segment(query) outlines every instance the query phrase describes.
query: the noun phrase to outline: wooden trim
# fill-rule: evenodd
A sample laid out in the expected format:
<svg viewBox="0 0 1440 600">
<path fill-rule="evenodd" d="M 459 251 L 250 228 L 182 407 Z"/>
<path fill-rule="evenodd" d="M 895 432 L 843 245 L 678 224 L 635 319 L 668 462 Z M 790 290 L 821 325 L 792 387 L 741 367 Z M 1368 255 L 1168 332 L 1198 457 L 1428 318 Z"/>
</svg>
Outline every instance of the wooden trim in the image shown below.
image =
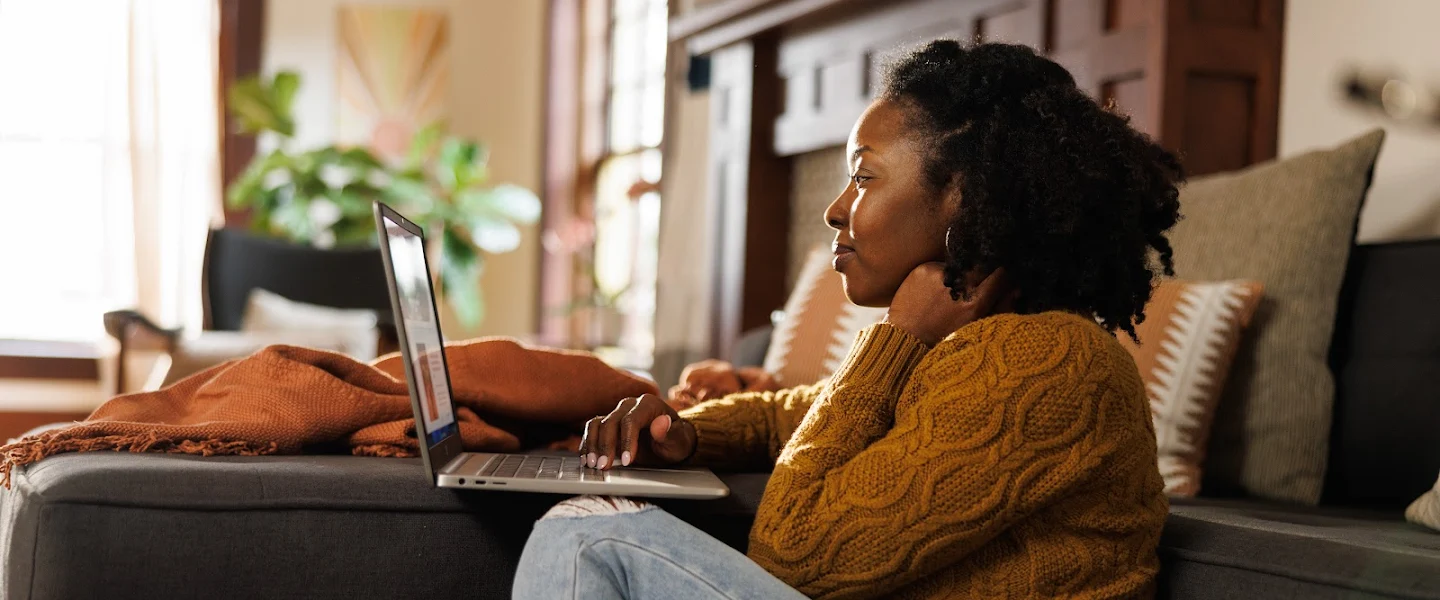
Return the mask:
<svg viewBox="0 0 1440 600">
<path fill-rule="evenodd" d="M 237 125 L 229 116 L 228 88 L 237 80 L 260 72 L 265 20 L 265 0 L 218 0 L 220 4 L 219 45 L 219 105 L 221 176 L 221 197 L 225 198 L 225 192 L 233 181 L 244 171 L 256 153 L 256 140 L 254 135 L 243 135 L 238 132 Z M 249 210 L 232 210 L 227 205 L 224 210 L 225 221 L 228 226 L 239 227 L 249 223 Z"/>
<path fill-rule="evenodd" d="M 1155 10 L 1163 15 L 1158 21 L 1163 28 L 1163 37 L 1152 51 L 1164 48 L 1164 63 L 1157 75 L 1163 86 L 1155 101 L 1163 110 L 1158 137 L 1165 146 L 1180 152 L 1188 174 L 1192 176 L 1234 170 L 1275 157 L 1278 134 L 1278 110 L 1283 40 L 1284 0 L 1236 0 L 1228 5 L 1207 5 L 1205 0 L 1157 0 Z M 1227 12 L 1214 9 L 1224 6 L 1249 7 L 1254 19 L 1204 20 Z"/>
<path fill-rule="evenodd" d="M 796 21 L 847 4 L 859 4 L 861 0 L 789 0 L 782 3 L 776 3 L 763 10 L 726 22 L 715 27 L 692 35 L 687 42 L 690 51 L 695 54 L 705 54 L 743 40 L 755 37 Z"/>
<path fill-rule="evenodd" d="M 578 148 L 580 129 L 582 43 L 581 32 L 584 0 L 550 0 L 548 4 L 546 53 L 545 108 L 546 117 L 543 124 L 543 144 L 542 233 L 555 230 L 574 218 L 578 175 L 580 171 Z M 542 344 L 565 347 L 570 344 L 569 316 L 555 312 L 568 305 L 573 297 L 575 265 L 572 255 L 562 252 L 551 252 L 542 245 L 540 256 L 540 302 L 538 330 Z"/>
<path fill-rule="evenodd" d="M 683 15 L 673 16 L 668 27 L 669 41 L 680 41 L 706 30 L 718 26 L 745 14 L 755 9 L 774 4 L 777 0 L 731 0 L 712 4 Z M 671 14 L 675 15 L 674 3 L 671 2 Z"/>
<path fill-rule="evenodd" d="M 544 155 L 542 231 L 551 230 L 574 219 L 594 220 L 594 192 L 597 170 L 605 152 L 605 125 L 608 70 L 609 0 L 550 0 L 547 26 Z M 577 298 L 590 292 L 588 279 L 579 276 L 573 256 L 541 250 L 541 310 L 539 330 L 543 344 L 573 348 L 585 342 L 588 325 L 581 314 L 554 314 Z"/>
<path fill-rule="evenodd" d="M 40 379 L 99 380 L 99 353 L 93 344 L 77 342 L 14 340 L 0 340 L 0 379 Z"/>
<path fill-rule="evenodd" d="M 712 266 L 715 316 L 711 323 L 711 356 L 729 356 L 744 330 L 769 323 L 769 313 L 783 305 L 785 298 L 785 278 L 788 260 L 790 160 L 773 152 L 774 124 L 782 109 L 781 82 L 778 76 L 778 38 L 771 36 L 738 43 L 716 51 L 712 58 L 711 134 L 709 164 L 710 205 L 719 209 L 717 245 Z"/>
<path fill-rule="evenodd" d="M 858 8 L 841 17 L 784 29 L 779 48 L 778 74 L 784 88 L 785 108 L 777 118 L 772 147 L 784 157 L 844 144 L 852 125 L 879 91 L 881 69 L 896 48 L 908 42 L 941 37 L 966 37 L 976 32 L 1003 36 L 1006 41 L 1037 46 L 1044 44 L 1046 19 L 1041 0 L 919 0 Z"/>
<path fill-rule="evenodd" d="M 598 173 L 607 151 L 609 91 L 611 20 L 611 0 L 585 0 L 582 25 L 583 44 L 582 48 L 581 101 L 579 108 L 580 136 L 578 140 L 579 166 L 576 177 L 575 212 L 580 219 L 594 223 Z M 579 311 L 570 318 L 571 340 L 588 347 L 592 342 L 593 312 Z M 592 277 L 577 275 L 574 280 L 575 297 L 587 297 L 594 292 Z"/>
</svg>

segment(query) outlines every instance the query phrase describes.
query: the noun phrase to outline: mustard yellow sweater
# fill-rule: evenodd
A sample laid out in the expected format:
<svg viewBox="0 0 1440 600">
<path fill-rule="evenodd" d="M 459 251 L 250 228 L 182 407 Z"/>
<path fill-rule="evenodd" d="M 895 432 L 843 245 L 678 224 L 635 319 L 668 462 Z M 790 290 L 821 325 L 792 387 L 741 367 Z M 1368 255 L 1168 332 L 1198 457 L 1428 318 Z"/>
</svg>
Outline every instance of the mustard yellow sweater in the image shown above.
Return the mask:
<svg viewBox="0 0 1440 600">
<path fill-rule="evenodd" d="M 1158 563 L 1155 549 L 1168 508 L 1156 462 L 1156 445 L 1148 404 L 1136 365 L 1114 338 L 1092 321 L 1064 312 L 1033 315 L 998 315 L 967 325 L 932 348 L 893 326 L 880 323 L 861 332 L 841 368 L 825 383 L 775 392 L 733 395 L 698 405 L 682 413 L 698 430 L 697 463 L 730 468 L 774 467 L 750 536 L 749 556 L 774 575 L 809 596 L 819 598 L 1150 598 Z"/>
</svg>

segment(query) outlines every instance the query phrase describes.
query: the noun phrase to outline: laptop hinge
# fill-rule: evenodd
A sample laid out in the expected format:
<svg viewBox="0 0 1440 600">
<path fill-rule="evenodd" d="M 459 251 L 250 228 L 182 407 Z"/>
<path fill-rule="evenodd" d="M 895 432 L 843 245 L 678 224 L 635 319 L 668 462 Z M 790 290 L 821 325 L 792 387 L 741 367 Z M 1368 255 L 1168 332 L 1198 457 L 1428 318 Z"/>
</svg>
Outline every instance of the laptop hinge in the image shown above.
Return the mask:
<svg viewBox="0 0 1440 600">
<path fill-rule="evenodd" d="M 473 458 L 471 454 L 462 452 L 451 458 L 452 459 L 437 472 L 439 474 L 446 474 L 457 471 L 468 459 Z"/>
</svg>

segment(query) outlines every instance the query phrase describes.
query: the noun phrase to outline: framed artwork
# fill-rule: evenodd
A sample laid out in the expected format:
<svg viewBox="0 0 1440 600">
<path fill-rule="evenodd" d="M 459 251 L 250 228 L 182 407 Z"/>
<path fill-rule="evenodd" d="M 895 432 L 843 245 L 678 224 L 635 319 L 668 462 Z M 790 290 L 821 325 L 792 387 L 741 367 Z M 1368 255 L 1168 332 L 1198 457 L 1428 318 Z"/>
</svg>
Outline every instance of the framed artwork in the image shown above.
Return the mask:
<svg viewBox="0 0 1440 600">
<path fill-rule="evenodd" d="M 337 144 L 369 147 L 381 160 L 403 157 L 415 132 L 424 126 L 446 118 L 450 71 L 448 17 L 443 11 L 430 8 L 412 8 L 360 5 L 340 6 L 338 13 Z"/>
</svg>

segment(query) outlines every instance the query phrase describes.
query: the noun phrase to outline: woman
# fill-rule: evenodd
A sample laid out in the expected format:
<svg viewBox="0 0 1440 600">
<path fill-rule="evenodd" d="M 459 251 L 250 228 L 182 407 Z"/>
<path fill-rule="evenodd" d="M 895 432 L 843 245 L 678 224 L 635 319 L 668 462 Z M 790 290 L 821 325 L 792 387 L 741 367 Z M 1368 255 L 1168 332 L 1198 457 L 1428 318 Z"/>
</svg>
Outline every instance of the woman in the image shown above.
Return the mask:
<svg viewBox="0 0 1440 600">
<path fill-rule="evenodd" d="M 836 233 L 834 266 L 852 303 L 890 307 L 885 321 L 860 332 L 843 366 L 824 384 L 770 392 L 729 395 L 677 413 L 656 397 L 625 399 L 610 415 L 590 421 L 580 453 L 594 467 L 684 463 L 742 469 L 773 468 L 744 556 L 655 507 L 630 500 L 588 497 L 562 502 L 536 524 L 516 577 L 517 598 L 830 598 L 905 597 L 1133 598 L 1151 596 L 1158 563 L 1155 550 L 1166 512 L 1147 400 L 1135 365 L 1113 336 L 1133 335 L 1159 270 L 1171 275 L 1171 249 L 1163 234 L 1178 220 L 1177 183 L 1183 178 L 1177 159 L 1085 95 L 1063 68 L 1022 46 L 934 41 L 890 67 L 882 94 L 857 121 L 846 145 L 850 181 L 823 216 Z"/>
</svg>

